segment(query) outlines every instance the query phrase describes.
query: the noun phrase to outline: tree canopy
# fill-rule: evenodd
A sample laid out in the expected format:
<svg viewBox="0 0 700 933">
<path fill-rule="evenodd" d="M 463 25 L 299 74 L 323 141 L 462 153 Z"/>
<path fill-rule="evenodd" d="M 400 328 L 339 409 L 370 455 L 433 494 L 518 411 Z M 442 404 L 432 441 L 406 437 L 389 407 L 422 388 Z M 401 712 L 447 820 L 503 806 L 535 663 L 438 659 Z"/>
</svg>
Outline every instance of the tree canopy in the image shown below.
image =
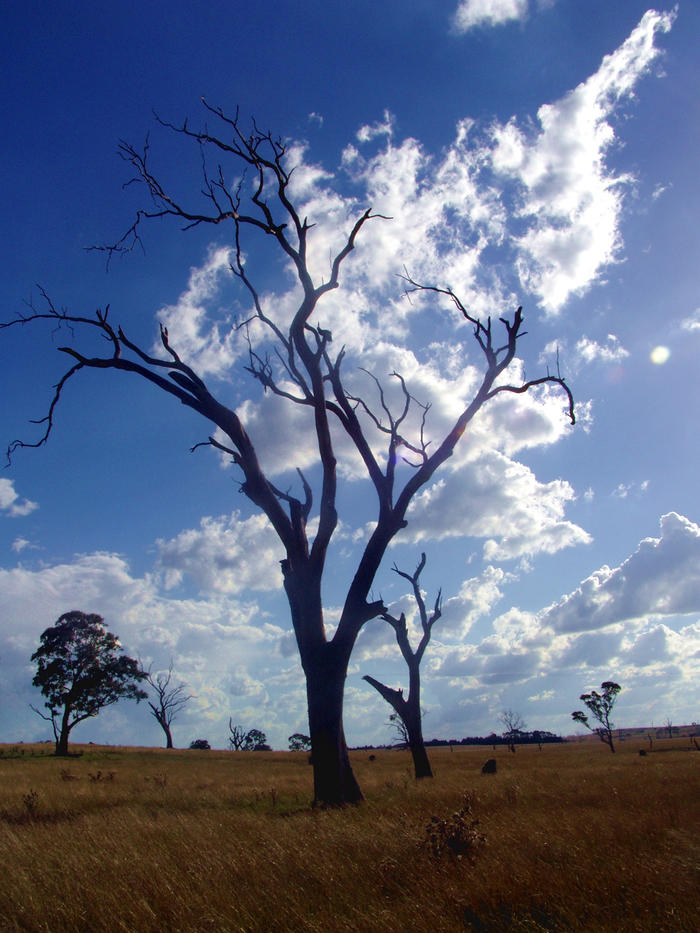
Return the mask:
<svg viewBox="0 0 700 933">
<path fill-rule="evenodd" d="M 601 684 L 602 695 L 593 689 L 589 694 L 583 694 L 579 697 L 587 707 L 594 718 L 600 725 L 596 727 L 589 724 L 588 717 L 583 711 L 573 711 L 572 716 L 573 720 L 583 725 L 599 737 L 601 741 L 609 745 L 611 752 L 615 752 L 613 737 L 613 731 L 614 725 L 610 719 L 610 715 L 616 699 L 622 688 L 619 684 L 611 681 L 606 681 Z"/>
<path fill-rule="evenodd" d="M 44 705 L 49 714 L 34 710 L 43 718 L 51 722 L 56 742 L 56 754 L 67 754 L 69 734 L 76 725 L 86 719 L 97 716 L 101 710 L 123 698 L 139 701 L 148 695 L 138 685 L 146 676 L 136 661 L 123 653 L 117 637 L 106 629 L 101 616 L 74 610 L 64 614 L 41 634 L 40 645 L 31 658 L 37 665 L 37 671 L 33 679 L 33 685 L 39 688 L 46 699 Z"/>
</svg>

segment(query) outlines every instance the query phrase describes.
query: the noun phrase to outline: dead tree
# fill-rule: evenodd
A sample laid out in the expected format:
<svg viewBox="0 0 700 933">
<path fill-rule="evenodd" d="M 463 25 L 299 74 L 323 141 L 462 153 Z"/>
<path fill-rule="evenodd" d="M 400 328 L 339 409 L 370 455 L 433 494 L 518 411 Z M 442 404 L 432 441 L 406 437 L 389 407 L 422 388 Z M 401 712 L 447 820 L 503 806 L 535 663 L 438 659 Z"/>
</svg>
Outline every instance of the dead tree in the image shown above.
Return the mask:
<svg viewBox="0 0 700 933">
<path fill-rule="evenodd" d="M 520 713 L 508 708 L 499 715 L 499 719 L 505 728 L 503 736 L 508 742 L 509 750 L 514 753 L 516 752 L 515 744 L 520 735 L 526 727 L 525 721 Z"/>
<path fill-rule="evenodd" d="M 246 745 L 247 731 L 242 725 L 233 723 L 231 716 L 229 719 L 229 744 L 231 749 L 235 751 L 244 750 Z"/>
<path fill-rule="evenodd" d="M 398 644 L 409 671 L 409 694 L 404 698 L 402 689 L 391 688 L 367 674 L 363 679 L 370 683 L 392 707 L 403 725 L 407 743 L 412 755 L 416 779 L 433 776 L 422 733 L 422 716 L 420 696 L 420 664 L 430 639 L 433 625 L 441 616 L 441 594 L 439 590 L 431 615 L 427 612 L 419 581 L 426 562 L 426 554 L 422 553 L 420 562 L 412 575 L 401 570 L 394 564 L 393 571 L 411 583 L 413 594 L 419 612 L 422 634 L 417 648 L 414 652 L 409 641 L 405 612 L 398 619 L 385 610 L 380 617 L 390 624 L 394 630 Z"/>
<path fill-rule="evenodd" d="M 167 674 L 161 673 L 154 677 L 150 668 L 146 670 L 142 668 L 146 681 L 155 693 L 154 700 L 147 700 L 151 713 L 163 730 L 166 738 L 166 748 L 173 748 L 171 725 L 178 714 L 193 697 L 193 695 L 185 693 L 186 686 L 183 682 L 176 686 L 171 686 L 173 664 L 171 660 Z"/>
<path fill-rule="evenodd" d="M 44 444 L 52 431 L 56 407 L 66 384 L 84 369 L 115 370 L 137 376 L 200 415 L 222 432 L 200 444 L 229 454 L 241 477 L 240 491 L 267 516 L 281 543 L 283 581 L 306 683 L 314 772 L 314 799 L 318 804 L 338 805 L 363 799 L 349 762 L 342 720 L 344 685 L 350 656 L 362 626 L 386 610 L 381 601 L 370 598 L 373 582 L 389 544 L 405 525 L 408 505 L 452 453 L 472 419 L 489 400 L 502 393 L 523 393 L 545 383 L 557 384 L 564 392 L 571 423 L 575 422 L 572 393 L 559 374 L 509 385 L 504 374 L 514 359 L 523 328 L 522 307 L 500 320 L 503 330 L 474 316 L 451 290 L 406 279 L 407 291 L 428 291 L 450 302 L 457 314 L 469 323 L 484 359 L 479 388 L 443 437 L 426 439 L 426 405 L 415 436 L 408 436 L 407 415 L 417 404 L 400 374 L 394 374 L 403 399 L 399 411 L 393 411 L 380 390 L 376 407 L 349 392 L 342 369 L 346 349 L 331 353 L 332 332 L 318 323 L 324 297 L 341 285 L 341 271 L 365 225 L 379 216 L 369 208 L 359 212 L 321 280 L 313 279 L 306 253 L 314 225 L 299 214 L 292 200 L 285 142 L 254 125 L 247 134 L 237 118 L 203 102 L 209 116 L 220 127 L 219 134 L 161 122 L 161 126 L 193 142 L 203 179 L 190 196 L 180 197 L 150 170 L 148 142 L 141 151 L 123 142 L 120 153 L 148 194 L 150 207 L 138 210 L 132 225 L 119 241 L 103 248 L 109 258 L 138 244 L 143 225 L 153 219 L 174 220 L 187 228 L 211 225 L 218 233 L 226 224 L 232 231 L 232 269 L 253 307 L 244 329 L 261 328 L 273 345 L 268 355 L 249 339 L 247 371 L 265 390 L 311 413 L 321 476 L 316 490 L 298 469 L 298 492 L 277 488 L 261 466 L 256 449 L 237 410 L 225 404 L 171 345 L 166 326 L 160 325 L 161 355 L 156 356 L 131 340 L 120 326 L 111 323 L 108 306 L 87 317 L 58 308 L 42 289 L 43 303 L 2 326 L 45 323 L 53 330 L 87 331 L 103 337 L 104 353 L 94 356 L 71 346 L 58 347 L 72 362 L 56 385 L 39 440 L 11 442 L 7 453 Z M 321 592 L 328 548 L 338 523 L 336 453 L 330 422 L 338 424 L 361 459 L 376 496 L 376 522 L 348 588 L 334 637 L 327 638 Z M 295 313 L 281 321 L 253 283 L 246 268 L 242 243 L 245 234 L 262 236 L 294 270 L 300 294 Z M 407 477 L 396 469 L 404 457 L 412 468 Z M 210 171 L 207 153 L 216 155 L 216 169 Z M 315 519 L 315 535 L 306 534 L 310 518 Z M 383 439 L 383 454 L 377 454 L 377 438 Z"/>
</svg>

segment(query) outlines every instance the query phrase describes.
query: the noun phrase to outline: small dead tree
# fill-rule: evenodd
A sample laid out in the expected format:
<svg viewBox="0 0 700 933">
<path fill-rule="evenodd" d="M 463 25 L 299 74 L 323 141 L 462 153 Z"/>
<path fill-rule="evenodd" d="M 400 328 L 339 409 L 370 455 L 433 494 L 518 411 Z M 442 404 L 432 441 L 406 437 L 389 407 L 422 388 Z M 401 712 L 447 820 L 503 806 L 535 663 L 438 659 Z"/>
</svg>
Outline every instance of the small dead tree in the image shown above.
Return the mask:
<svg viewBox="0 0 700 933">
<path fill-rule="evenodd" d="M 231 716 L 229 719 L 229 745 L 232 750 L 237 751 L 244 750 L 246 745 L 247 730 L 241 724 L 233 724 Z"/>
<path fill-rule="evenodd" d="M 433 776 L 422 733 L 422 716 L 420 700 L 420 664 L 430 639 L 433 626 L 441 616 L 441 591 L 438 592 L 432 612 L 428 615 L 419 580 L 426 563 L 426 554 L 422 553 L 420 562 L 413 574 L 402 571 L 394 564 L 393 571 L 411 583 L 413 594 L 419 614 L 422 629 L 422 633 L 417 649 L 413 650 L 410 644 L 405 613 L 401 613 L 398 619 L 386 611 L 380 615 L 394 630 L 398 644 L 409 671 L 409 694 L 404 698 L 402 689 L 391 688 L 366 674 L 363 679 L 370 683 L 393 708 L 397 717 L 395 724 L 398 730 L 405 734 L 405 741 L 412 754 L 416 779 Z"/>
<path fill-rule="evenodd" d="M 601 724 L 597 727 L 591 726 L 588 721 L 588 716 L 581 711 L 575 711 L 571 714 L 573 719 L 599 736 L 600 740 L 609 746 L 610 750 L 614 753 L 613 733 L 614 725 L 610 720 L 610 715 L 616 699 L 622 688 L 616 682 L 606 681 L 601 684 L 602 694 L 594 690 L 589 694 L 584 694 L 579 697 L 588 708 L 593 717 Z"/>
<path fill-rule="evenodd" d="M 176 686 L 171 685 L 173 665 L 171 660 L 167 673 L 160 673 L 155 677 L 150 667 L 146 670 L 142 668 L 146 681 L 154 692 L 153 700 L 147 700 L 151 713 L 163 730 L 166 740 L 166 748 L 173 749 L 173 743 L 171 727 L 174 720 L 188 702 L 192 699 L 193 695 L 185 693 L 186 686 L 183 682 Z"/>
<path fill-rule="evenodd" d="M 572 425 L 575 421 L 573 395 L 560 374 L 509 383 L 507 376 L 524 332 L 522 307 L 500 319 L 501 328 L 471 312 L 450 288 L 422 284 L 405 275 L 406 292 L 431 294 L 448 303 L 470 325 L 483 362 L 475 392 L 445 432 L 429 438 L 426 423 L 429 404 L 418 404 L 400 373 L 393 373 L 401 399 L 393 410 L 378 381 L 374 378 L 375 402 L 351 393 L 342 370 L 347 348 L 332 352 L 332 320 L 319 323 L 324 297 L 341 286 L 341 272 L 365 226 L 381 216 L 368 208 L 358 210 L 322 273 L 314 274 L 308 260 L 310 239 L 319 229 L 295 206 L 287 143 L 253 124 L 250 132 L 241 127 L 237 110 L 232 116 L 202 101 L 212 125 L 196 131 L 187 121 L 177 125 L 159 120 L 160 126 L 193 144 L 199 181 L 186 193 L 151 169 L 151 143 L 140 149 L 122 142 L 119 153 L 134 174 L 130 181 L 143 185 L 147 197 L 128 230 L 116 243 L 102 247 L 109 258 L 138 245 L 143 226 L 154 219 L 171 220 L 186 228 L 231 229 L 231 269 L 250 305 L 250 317 L 241 324 L 244 337 L 255 329 L 255 341 L 249 336 L 247 373 L 266 391 L 312 415 L 309 429 L 321 471 L 316 487 L 297 469 L 297 489 L 280 490 L 263 467 L 239 406 L 226 404 L 171 344 L 167 329 L 161 322 L 159 355 L 135 343 L 110 317 L 109 305 L 89 317 L 62 309 L 41 289 L 43 304 L 3 324 L 0 328 L 42 324 L 88 342 L 57 347 L 71 362 L 56 384 L 39 439 L 30 442 L 18 439 L 9 444 L 8 457 L 21 448 L 43 446 L 51 435 L 57 405 L 68 382 L 85 370 L 113 370 L 143 379 L 162 393 L 200 415 L 210 431 L 212 423 L 218 431 L 200 444 L 228 454 L 241 477 L 240 491 L 266 516 L 281 542 L 283 582 L 305 679 L 314 772 L 314 801 L 322 805 L 340 805 L 361 801 L 362 794 L 351 767 L 343 727 L 343 699 L 349 660 L 362 626 L 386 611 L 382 602 L 370 598 L 375 578 L 390 544 L 406 524 L 410 503 L 451 456 L 472 420 L 496 395 L 526 393 L 535 386 L 556 385 L 562 390 Z M 332 426 L 337 426 L 361 461 L 375 494 L 376 520 L 346 592 L 335 634 L 329 639 L 325 631 L 322 586 L 329 546 L 338 527 L 337 445 Z M 282 311 L 252 281 L 245 258 L 252 245 L 242 240 L 259 236 L 258 247 L 265 253 L 266 245 L 294 271 L 298 301 L 292 314 Z M 417 407 L 422 412 L 413 431 L 408 427 Z"/>
<path fill-rule="evenodd" d="M 525 730 L 526 726 L 524 718 L 517 712 L 509 708 L 499 714 L 499 720 L 505 728 L 503 735 L 508 742 L 509 748 L 511 752 L 515 753 L 515 743 L 519 733 Z"/>
</svg>

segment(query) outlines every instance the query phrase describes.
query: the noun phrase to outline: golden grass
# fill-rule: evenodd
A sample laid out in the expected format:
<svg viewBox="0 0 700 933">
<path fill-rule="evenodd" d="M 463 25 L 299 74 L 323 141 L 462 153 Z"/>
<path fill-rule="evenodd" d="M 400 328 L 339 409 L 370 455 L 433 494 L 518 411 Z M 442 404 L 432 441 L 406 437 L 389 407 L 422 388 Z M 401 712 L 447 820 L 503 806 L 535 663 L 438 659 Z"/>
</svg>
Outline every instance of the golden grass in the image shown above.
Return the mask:
<svg viewBox="0 0 700 933">
<path fill-rule="evenodd" d="M 179 933 L 218 931 L 354 931 L 559 931 L 678 933 L 697 930 L 700 850 L 700 754 L 681 750 L 687 739 L 656 743 L 669 751 L 638 756 L 646 742 L 627 743 L 613 756 L 604 745 L 578 744 L 519 748 L 515 756 L 501 748 L 431 749 L 436 779 L 414 783 L 408 755 L 402 752 L 353 753 L 353 763 L 367 799 L 362 806 L 339 811 L 309 810 L 313 778 L 304 753 L 230 753 L 82 747 L 83 757 L 64 760 L 46 756 L 47 746 L 22 746 L 24 754 L 14 758 L 6 745 L 0 758 L 0 925 L 1 931 Z M 445 819 L 459 810 L 468 791 L 477 826 L 463 856 L 432 854 L 426 838 L 431 818 Z M 481 764 L 493 754 L 499 762 L 496 776 L 481 775 Z"/>
</svg>

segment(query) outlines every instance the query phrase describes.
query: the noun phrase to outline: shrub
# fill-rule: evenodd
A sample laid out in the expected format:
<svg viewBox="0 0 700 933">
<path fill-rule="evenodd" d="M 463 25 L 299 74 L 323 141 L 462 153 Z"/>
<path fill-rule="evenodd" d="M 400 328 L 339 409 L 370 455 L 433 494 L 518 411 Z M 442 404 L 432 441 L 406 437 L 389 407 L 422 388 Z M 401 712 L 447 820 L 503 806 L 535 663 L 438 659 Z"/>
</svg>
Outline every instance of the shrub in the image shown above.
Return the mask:
<svg viewBox="0 0 700 933">
<path fill-rule="evenodd" d="M 464 795 L 462 807 L 444 820 L 434 816 L 426 828 L 426 835 L 425 844 L 434 858 L 438 858 L 446 854 L 456 858 L 472 857 L 476 848 L 484 843 L 486 837 L 478 830 L 479 820 L 473 817 L 472 806 L 475 799 L 472 793 L 468 792 Z"/>
</svg>

